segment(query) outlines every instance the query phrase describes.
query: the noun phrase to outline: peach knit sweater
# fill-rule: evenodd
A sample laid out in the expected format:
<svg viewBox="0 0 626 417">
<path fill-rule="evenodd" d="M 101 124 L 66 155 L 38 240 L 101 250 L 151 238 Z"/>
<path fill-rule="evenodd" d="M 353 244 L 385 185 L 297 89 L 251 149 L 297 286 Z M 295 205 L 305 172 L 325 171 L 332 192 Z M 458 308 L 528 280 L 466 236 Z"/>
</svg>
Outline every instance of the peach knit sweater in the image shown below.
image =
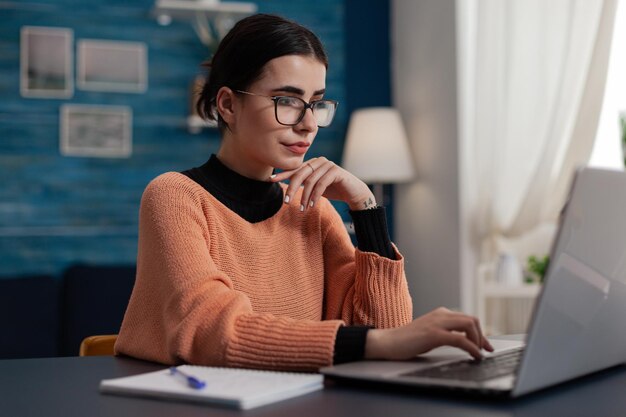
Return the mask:
<svg viewBox="0 0 626 417">
<path fill-rule="evenodd" d="M 299 194 L 293 204 L 285 205 L 272 217 L 257 223 L 249 223 L 230 210 L 194 181 L 179 173 L 166 173 L 153 180 L 143 194 L 140 211 L 139 240 L 136 281 L 115 347 L 116 353 L 167 364 L 188 363 L 207 365 L 289 370 L 314 370 L 332 363 L 335 338 L 339 325 L 370 325 L 379 328 L 397 327 L 412 320 L 412 305 L 407 286 L 402 256 L 394 261 L 373 253 L 364 253 L 353 247 L 339 215 L 325 198 L 303 213 L 299 211 Z"/>
</svg>

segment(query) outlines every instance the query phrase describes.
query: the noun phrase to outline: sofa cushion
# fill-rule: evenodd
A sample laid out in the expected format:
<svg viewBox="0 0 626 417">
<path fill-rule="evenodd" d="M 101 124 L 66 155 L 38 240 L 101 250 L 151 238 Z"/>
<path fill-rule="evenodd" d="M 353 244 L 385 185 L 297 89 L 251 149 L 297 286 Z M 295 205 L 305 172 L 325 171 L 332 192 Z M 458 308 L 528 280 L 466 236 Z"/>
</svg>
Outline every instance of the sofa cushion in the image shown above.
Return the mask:
<svg viewBox="0 0 626 417">
<path fill-rule="evenodd" d="M 67 269 L 63 278 L 62 306 L 61 323 L 60 352 L 61 356 L 73 356 L 78 355 L 80 343 L 86 337 L 94 335 L 117 334 L 119 330 L 132 290 L 135 278 L 135 266 L 100 266 L 76 265 Z"/>
<path fill-rule="evenodd" d="M 43 275 L 0 279 L 0 358 L 57 357 L 58 351 L 59 313 L 59 286 L 56 279 L 51 276 Z"/>
</svg>

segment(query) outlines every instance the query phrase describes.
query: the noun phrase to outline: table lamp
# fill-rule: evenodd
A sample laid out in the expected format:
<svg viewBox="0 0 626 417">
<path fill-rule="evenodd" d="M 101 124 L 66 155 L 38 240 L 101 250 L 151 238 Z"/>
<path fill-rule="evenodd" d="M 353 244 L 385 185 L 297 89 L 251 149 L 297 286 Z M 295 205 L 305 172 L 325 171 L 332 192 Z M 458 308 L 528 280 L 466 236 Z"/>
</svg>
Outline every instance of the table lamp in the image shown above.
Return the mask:
<svg viewBox="0 0 626 417">
<path fill-rule="evenodd" d="M 356 176 L 366 183 L 373 184 L 373 191 L 378 205 L 384 205 L 383 184 L 408 181 L 414 177 L 414 169 L 411 155 L 404 127 L 398 110 L 387 107 L 377 107 L 360 109 L 353 112 L 350 119 L 342 163 L 342 167 Z"/>
</svg>

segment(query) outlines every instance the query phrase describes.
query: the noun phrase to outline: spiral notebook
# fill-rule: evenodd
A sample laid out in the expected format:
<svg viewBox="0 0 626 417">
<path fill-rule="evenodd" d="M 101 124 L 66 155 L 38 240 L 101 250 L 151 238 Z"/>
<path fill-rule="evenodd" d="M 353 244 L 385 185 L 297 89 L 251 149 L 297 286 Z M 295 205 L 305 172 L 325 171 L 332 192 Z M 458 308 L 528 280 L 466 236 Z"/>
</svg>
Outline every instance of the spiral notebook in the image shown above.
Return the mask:
<svg viewBox="0 0 626 417">
<path fill-rule="evenodd" d="M 249 409 L 306 394 L 323 388 L 323 375 L 314 374 L 262 371 L 243 369 L 210 367 L 183 365 L 176 368 L 180 375 L 171 374 L 170 369 L 114 379 L 106 379 L 101 381 L 99 390 L 103 393 L 188 401 L 213 404 L 243 409 Z M 193 388 L 179 375 L 190 376 L 204 383 L 204 388 Z"/>
</svg>

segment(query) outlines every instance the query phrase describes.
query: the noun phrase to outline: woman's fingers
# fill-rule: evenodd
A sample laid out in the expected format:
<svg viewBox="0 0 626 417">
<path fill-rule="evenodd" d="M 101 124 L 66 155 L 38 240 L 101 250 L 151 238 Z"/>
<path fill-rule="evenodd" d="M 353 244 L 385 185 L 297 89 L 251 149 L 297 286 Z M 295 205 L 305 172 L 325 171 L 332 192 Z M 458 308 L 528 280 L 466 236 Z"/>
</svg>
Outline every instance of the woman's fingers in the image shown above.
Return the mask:
<svg viewBox="0 0 626 417">
<path fill-rule="evenodd" d="M 442 345 L 447 345 L 459 348 L 469 353 L 473 358 L 478 360 L 482 359 L 482 355 L 478 346 L 469 339 L 464 335 L 460 333 L 449 332 L 445 332 L 442 338 Z"/>
<path fill-rule="evenodd" d="M 334 182 L 335 178 L 330 171 L 332 171 L 335 165 L 331 162 L 329 163 L 325 163 L 317 167 L 314 172 L 305 179 L 303 185 L 304 186 L 301 197 L 301 209 L 312 207 L 319 199 L 328 186 L 329 186 Z"/>
<path fill-rule="evenodd" d="M 392 329 L 376 330 L 377 334 L 385 331 L 385 337 L 375 337 L 374 332 L 370 338 L 369 331 L 366 346 L 367 358 L 379 358 L 401 360 L 411 358 L 440 346 L 452 346 L 464 350 L 477 360 L 482 358 L 481 349 L 494 350 L 482 333 L 479 321 L 474 317 L 442 308 L 440 308 L 416 319 L 407 325 Z"/>
<path fill-rule="evenodd" d="M 287 180 L 291 180 L 292 176 L 293 178 L 297 173 L 304 174 L 306 169 L 310 172 L 314 169 L 312 165 L 313 159 L 303 163 L 297 168 L 290 170 L 285 170 L 273 175 L 269 178 L 270 182 L 279 182 Z"/>
<path fill-rule="evenodd" d="M 481 328 L 480 322 L 478 318 L 466 315 L 462 313 L 452 311 L 445 309 L 435 310 L 446 318 L 444 325 L 448 330 L 463 332 L 479 349 L 485 349 L 489 351 L 494 351 L 493 347 L 484 335 Z"/>
<path fill-rule="evenodd" d="M 313 206 L 322 196 L 331 199 L 346 202 L 351 210 L 361 210 L 376 205 L 375 200 L 371 191 L 365 183 L 339 166 L 324 157 L 309 159 L 296 169 L 281 172 L 270 177 L 270 182 L 277 182 L 289 180 L 285 197 L 285 203 L 290 203 L 294 198 L 300 187 L 304 186 L 300 202 L 302 210 Z"/>
<path fill-rule="evenodd" d="M 290 203 L 293 199 L 296 193 L 307 177 L 314 174 L 315 170 L 311 161 L 307 161 L 299 167 L 293 170 L 284 171 L 271 178 L 271 181 L 276 182 L 283 181 L 289 179 L 289 183 L 285 195 L 285 203 Z"/>
<path fill-rule="evenodd" d="M 481 348 L 481 336 L 478 332 L 473 321 L 470 317 L 464 316 L 466 317 L 448 317 L 445 321 L 441 323 L 442 327 L 450 334 L 458 335 L 466 339 L 470 343 L 479 351 Z"/>
<path fill-rule="evenodd" d="M 481 344 L 481 335 L 477 329 L 475 320 L 471 317 L 462 313 L 446 310 L 441 312 L 440 325 L 447 330 L 452 331 L 463 332 L 475 345 L 480 346 Z"/>
<path fill-rule="evenodd" d="M 454 338 L 446 339 L 445 345 L 449 340 L 457 343 L 453 346 L 462 347 L 457 344 L 462 343 L 463 349 L 467 351 L 475 358 L 480 358 L 480 349 L 485 349 L 493 352 L 493 348 L 482 332 L 479 320 L 475 317 L 452 311 L 444 308 L 440 308 L 431 313 L 437 322 L 436 326 L 449 335 L 454 335 Z M 461 339 L 465 339 L 466 342 L 460 342 Z M 468 343 L 473 347 L 469 347 Z"/>
<path fill-rule="evenodd" d="M 474 318 L 479 334 L 481 338 L 480 342 L 479 347 L 486 350 L 490 352 L 491 352 L 495 351 L 493 347 L 487 338 L 485 337 L 483 332 L 481 328 L 480 322 L 478 318 Z"/>
<path fill-rule="evenodd" d="M 269 181 L 276 182 L 283 181 L 289 179 L 289 184 L 285 194 L 285 203 L 292 202 L 299 188 L 303 185 L 303 189 L 300 202 L 300 209 L 303 210 L 314 205 L 324 192 L 326 188 L 334 182 L 334 178 L 329 178 L 327 174 L 337 165 L 323 157 L 308 160 L 297 168 L 292 170 L 284 171 L 271 177 Z"/>
</svg>

